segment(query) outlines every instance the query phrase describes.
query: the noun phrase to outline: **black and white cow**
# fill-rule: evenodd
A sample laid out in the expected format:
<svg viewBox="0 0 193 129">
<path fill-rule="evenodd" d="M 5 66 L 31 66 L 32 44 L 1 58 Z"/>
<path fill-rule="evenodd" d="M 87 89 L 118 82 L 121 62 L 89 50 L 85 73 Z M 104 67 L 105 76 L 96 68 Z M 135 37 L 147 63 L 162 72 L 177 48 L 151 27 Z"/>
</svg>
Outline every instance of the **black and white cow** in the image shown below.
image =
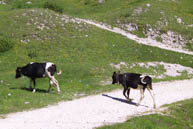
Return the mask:
<svg viewBox="0 0 193 129">
<path fill-rule="evenodd" d="M 32 89 L 32 82 L 34 86 L 33 92 L 36 92 L 35 86 L 36 84 L 36 78 L 48 77 L 50 79 L 49 82 L 50 85 L 48 91 L 49 92 L 52 86 L 55 84 L 57 88 L 57 92 L 60 93 L 60 90 L 58 82 L 55 78 L 54 75 L 56 71 L 56 64 L 50 62 L 42 63 L 33 63 L 34 62 L 27 64 L 28 65 L 22 67 L 18 67 L 16 70 L 16 78 L 18 78 L 22 76 L 23 75 L 28 77 L 29 79 L 30 77 L 30 89 Z M 58 73 L 56 74 L 62 74 L 60 73 L 62 72 Z"/>
<path fill-rule="evenodd" d="M 116 83 L 120 84 L 124 87 L 123 94 L 126 98 L 127 99 L 130 101 L 133 100 L 129 98 L 130 90 L 130 88 L 137 89 L 139 89 L 141 94 L 141 96 L 139 102 L 138 101 L 137 106 L 140 105 L 141 101 L 143 100 L 144 96 L 145 89 L 147 89 L 151 95 L 151 96 L 153 100 L 154 105 L 153 105 L 155 109 L 156 107 L 154 96 L 152 92 L 152 78 L 150 76 L 134 73 L 122 73 L 124 74 L 114 72 L 112 76 L 112 84 L 116 84 Z M 126 94 L 127 91 L 127 96 Z"/>
</svg>

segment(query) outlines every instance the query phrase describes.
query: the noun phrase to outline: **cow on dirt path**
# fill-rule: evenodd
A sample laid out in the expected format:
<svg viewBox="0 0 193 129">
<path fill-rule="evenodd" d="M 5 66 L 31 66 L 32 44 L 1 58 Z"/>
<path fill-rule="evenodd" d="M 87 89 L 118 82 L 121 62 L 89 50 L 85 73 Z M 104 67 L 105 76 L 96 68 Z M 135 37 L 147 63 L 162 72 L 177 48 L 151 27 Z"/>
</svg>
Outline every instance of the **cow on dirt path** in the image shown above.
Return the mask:
<svg viewBox="0 0 193 129">
<path fill-rule="evenodd" d="M 112 84 L 119 83 L 117 84 L 122 84 L 123 88 L 124 87 L 123 91 L 123 95 L 130 101 L 132 100 L 129 97 L 130 92 L 130 88 L 137 89 L 139 89 L 141 94 L 141 96 L 139 102 L 138 101 L 137 106 L 140 105 L 141 101 L 143 100 L 144 96 L 145 89 L 147 89 L 151 95 L 151 96 L 153 100 L 153 105 L 154 103 L 153 107 L 156 108 L 156 102 L 155 104 L 154 94 L 152 92 L 153 88 L 152 90 L 152 78 L 150 76 L 134 73 L 125 73 L 121 74 L 121 73 L 114 72 L 112 76 Z M 127 91 L 127 96 L 126 94 Z"/>
</svg>

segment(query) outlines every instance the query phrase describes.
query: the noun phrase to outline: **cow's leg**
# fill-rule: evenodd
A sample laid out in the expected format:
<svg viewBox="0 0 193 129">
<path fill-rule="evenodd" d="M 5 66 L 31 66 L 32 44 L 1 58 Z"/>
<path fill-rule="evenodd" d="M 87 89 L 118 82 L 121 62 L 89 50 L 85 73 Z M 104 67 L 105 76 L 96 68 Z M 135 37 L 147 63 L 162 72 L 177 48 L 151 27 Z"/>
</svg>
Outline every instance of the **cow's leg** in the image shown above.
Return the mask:
<svg viewBox="0 0 193 129">
<path fill-rule="evenodd" d="M 52 80 L 50 78 L 49 82 L 49 86 L 50 84 L 48 91 L 49 93 L 50 91 L 50 90 L 53 85 L 54 84 Z"/>
<path fill-rule="evenodd" d="M 52 77 L 57 88 L 58 95 L 59 93 L 60 95 L 60 90 L 58 82 L 55 78 L 54 76 Z"/>
<path fill-rule="evenodd" d="M 32 86 L 33 80 L 31 78 L 30 81 L 29 89 L 32 90 Z"/>
<path fill-rule="evenodd" d="M 149 92 L 153 100 L 154 105 L 153 106 L 155 109 L 156 107 L 155 98 L 154 97 L 154 93 L 152 93 L 153 91 L 149 89 L 151 88 L 147 88 L 147 89 Z"/>
<path fill-rule="evenodd" d="M 36 91 L 36 82 L 34 78 L 33 80 L 34 88 L 32 92 L 35 93 Z"/>
<path fill-rule="evenodd" d="M 123 95 L 124 95 L 127 100 L 129 98 L 126 96 L 126 92 L 128 89 L 128 85 L 127 87 L 125 80 L 122 84 L 124 89 L 123 90 Z"/>
<path fill-rule="evenodd" d="M 140 89 L 140 99 L 138 103 L 137 102 L 137 106 L 139 106 L 144 97 L 144 89 Z"/>
<path fill-rule="evenodd" d="M 123 91 L 123 95 L 124 95 L 127 100 L 128 98 L 126 95 L 127 88 L 124 88 Z"/>
<path fill-rule="evenodd" d="M 47 73 L 46 71 L 47 75 L 52 82 L 56 85 L 58 94 L 60 94 L 60 90 L 58 82 L 55 78 L 55 77 L 50 75 L 50 72 L 47 71 Z M 49 87 L 49 89 L 50 89 L 50 88 Z"/>
<path fill-rule="evenodd" d="M 134 100 L 129 98 L 130 92 L 130 88 L 128 88 L 127 93 L 127 99 L 130 101 Z"/>
</svg>

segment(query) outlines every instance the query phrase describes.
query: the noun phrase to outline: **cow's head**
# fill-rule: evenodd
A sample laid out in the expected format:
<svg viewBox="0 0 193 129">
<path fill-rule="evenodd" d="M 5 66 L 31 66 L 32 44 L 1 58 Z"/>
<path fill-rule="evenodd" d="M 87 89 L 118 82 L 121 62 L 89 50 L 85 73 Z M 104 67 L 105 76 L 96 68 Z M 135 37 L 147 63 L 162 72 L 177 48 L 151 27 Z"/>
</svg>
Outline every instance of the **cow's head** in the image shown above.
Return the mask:
<svg viewBox="0 0 193 129">
<path fill-rule="evenodd" d="M 16 70 L 16 78 L 18 78 L 22 76 L 22 71 L 21 67 L 18 67 Z"/>
<path fill-rule="evenodd" d="M 113 72 L 112 79 L 112 84 L 113 84 L 119 83 L 119 74 L 121 73 L 117 72 L 119 73 Z"/>
</svg>

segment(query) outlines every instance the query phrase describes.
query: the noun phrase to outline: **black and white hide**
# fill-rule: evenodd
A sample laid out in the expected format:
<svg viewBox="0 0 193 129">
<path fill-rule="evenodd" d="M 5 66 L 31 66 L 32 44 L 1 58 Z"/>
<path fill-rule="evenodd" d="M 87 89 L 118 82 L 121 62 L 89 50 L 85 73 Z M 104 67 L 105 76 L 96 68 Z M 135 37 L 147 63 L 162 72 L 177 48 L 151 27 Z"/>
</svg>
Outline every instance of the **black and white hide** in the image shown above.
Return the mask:
<svg viewBox="0 0 193 129">
<path fill-rule="evenodd" d="M 32 89 L 32 82 L 34 86 L 33 92 L 36 92 L 36 79 L 39 78 L 48 77 L 49 79 L 49 83 L 50 85 L 48 91 L 49 92 L 52 86 L 55 85 L 57 88 L 57 92 L 60 93 L 60 90 L 58 82 L 55 78 L 54 75 L 57 70 L 56 69 L 56 64 L 50 62 L 42 63 L 35 63 L 31 62 L 33 63 L 28 63 L 27 65 L 22 67 L 18 67 L 16 70 L 16 78 L 18 78 L 22 76 L 22 75 L 27 77 L 30 78 L 30 89 Z M 57 75 L 61 74 L 61 72 L 56 74 L 59 74 Z"/>
<path fill-rule="evenodd" d="M 151 96 L 153 100 L 154 108 L 156 108 L 156 102 L 155 104 L 154 94 L 152 92 L 153 88 L 152 90 L 152 78 L 150 76 L 134 73 L 122 73 L 124 74 L 114 72 L 112 76 L 112 84 L 120 84 L 122 85 L 124 89 L 123 90 L 123 94 L 126 98 L 127 99 L 130 101 L 132 100 L 129 97 L 131 87 L 133 89 L 139 89 L 141 94 L 141 96 L 139 102 L 138 101 L 137 106 L 140 105 L 141 101 L 143 100 L 144 96 L 145 89 L 147 89 L 151 95 Z M 127 91 L 127 96 L 126 94 Z"/>
</svg>

